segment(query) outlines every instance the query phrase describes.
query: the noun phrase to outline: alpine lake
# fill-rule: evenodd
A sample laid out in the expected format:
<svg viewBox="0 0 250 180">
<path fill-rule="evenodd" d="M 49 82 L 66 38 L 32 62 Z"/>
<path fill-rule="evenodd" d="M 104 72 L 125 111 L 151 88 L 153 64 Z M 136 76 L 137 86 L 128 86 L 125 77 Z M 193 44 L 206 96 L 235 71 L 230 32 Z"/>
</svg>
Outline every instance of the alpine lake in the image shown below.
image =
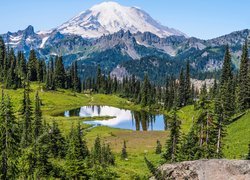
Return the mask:
<svg viewBox="0 0 250 180">
<path fill-rule="evenodd" d="M 93 125 L 93 127 L 100 126 L 106 126 L 114 128 L 124 129 L 136 131 L 163 131 L 168 129 L 167 120 L 166 116 L 165 116 L 161 114 L 152 114 L 145 111 L 134 111 L 108 106 L 100 106 L 94 105 L 96 106 L 85 106 L 78 108 L 65 111 L 63 113 L 59 114 L 59 116 L 70 117 L 80 117 L 89 118 L 89 120 L 82 122 L 88 124 Z M 95 121 L 96 117 L 104 117 L 104 119 L 100 120 L 96 120 Z"/>
</svg>

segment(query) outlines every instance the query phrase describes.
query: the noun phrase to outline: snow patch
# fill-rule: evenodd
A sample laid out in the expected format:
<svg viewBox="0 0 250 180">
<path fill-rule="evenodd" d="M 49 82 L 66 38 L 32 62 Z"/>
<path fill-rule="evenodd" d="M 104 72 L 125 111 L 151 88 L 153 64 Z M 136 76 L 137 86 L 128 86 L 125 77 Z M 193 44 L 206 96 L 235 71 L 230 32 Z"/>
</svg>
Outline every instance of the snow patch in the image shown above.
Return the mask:
<svg viewBox="0 0 250 180">
<path fill-rule="evenodd" d="M 125 31 L 130 31 L 131 33 L 142 32 L 150 32 L 155 34 L 160 37 L 164 37 L 172 35 L 186 35 L 179 31 L 171 28 L 166 27 L 162 25 L 156 21 L 148 14 L 144 11 L 138 8 L 132 7 L 122 6 L 115 2 L 104 2 L 94 6 L 88 10 L 81 13 L 70 20 L 66 22 L 57 28 L 58 31 L 65 34 L 73 34 L 80 35 L 84 37 L 93 38 L 99 37 L 103 35 L 112 34 L 122 29 Z"/>
<path fill-rule="evenodd" d="M 45 36 L 42 40 L 42 44 L 41 42 L 40 48 L 43 48 L 45 44 L 49 37 L 48 35 L 46 38 Z"/>
</svg>

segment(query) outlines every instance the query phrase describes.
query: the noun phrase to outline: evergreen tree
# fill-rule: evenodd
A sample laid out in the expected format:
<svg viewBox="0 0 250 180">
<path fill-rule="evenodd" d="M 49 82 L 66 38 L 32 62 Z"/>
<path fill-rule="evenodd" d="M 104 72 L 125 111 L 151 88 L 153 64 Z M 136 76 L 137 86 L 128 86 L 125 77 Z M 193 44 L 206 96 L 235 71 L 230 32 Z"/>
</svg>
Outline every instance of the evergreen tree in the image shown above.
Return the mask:
<svg viewBox="0 0 250 180">
<path fill-rule="evenodd" d="M 31 144 L 32 140 L 32 133 L 33 135 L 32 127 L 33 121 L 32 112 L 32 108 L 30 99 L 29 95 L 30 91 L 29 82 L 28 80 L 27 82 L 24 89 L 24 94 L 22 104 L 21 113 L 21 129 L 22 133 L 21 142 L 21 147 L 24 148 L 25 148 Z"/>
<path fill-rule="evenodd" d="M 65 157 L 66 149 L 66 141 L 65 139 L 62 135 L 57 123 L 55 122 L 53 122 L 51 128 L 50 126 L 49 137 L 49 151 L 52 155 L 52 157 L 56 158 L 61 157 L 61 158 Z"/>
<path fill-rule="evenodd" d="M 157 154 L 161 154 L 162 150 L 162 146 L 159 140 L 157 140 L 157 143 L 155 144 L 157 144 L 155 152 Z"/>
<path fill-rule="evenodd" d="M 5 44 L 3 39 L 0 35 L 0 67 L 1 71 L 0 75 L 1 73 L 1 78 L 2 78 L 4 74 L 3 73 L 4 68 L 5 54 L 6 53 Z"/>
<path fill-rule="evenodd" d="M 18 141 L 19 139 L 18 132 L 18 128 L 16 120 L 9 97 L 7 97 L 5 101 L 5 99 L 4 95 L 2 95 L 2 99 L 0 107 L 0 135 L 1 145 L 0 143 L 1 154 L 0 159 L 1 157 L 1 162 L 0 166 L 1 170 L 0 173 L 1 179 L 16 179 L 18 176 L 18 171 L 17 166 L 18 158 L 17 160 L 19 149 Z"/>
<path fill-rule="evenodd" d="M 189 62 L 188 60 L 186 67 L 185 83 L 185 97 L 184 104 L 186 105 L 192 102 L 191 95 L 191 88 L 190 73 L 190 67 Z"/>
<path fill-rule="evenodd" d="M 179 81 L 178 96 L 178 106 L 182 107 L 183 106 L 185 105 L 185 82 L 184 71 L 182 67 L 179 77 Z"/>
<path fill-rule="evenodd" d="M 54 62 L 52 58 L 50 58 L 50 60 L 48 64 L 46 78 L 46 89 L 49 90 L 54 90 L 56 89 L 55 85 L 54 76 Z"/>
<path fill-rule="evenodd" d="M 217 158 L 221 158 L 223 157 L 222 148 L 223 143 L 223 139 L 225 136 L 225 130 L 226 120 L 226 116 L 223 109 L 222 105 L 224 105 L 221 102 L 220 95 L 218 95 L 215 100 L 214 115 L 215 118 L 217 122 L 216 123 L 216 156 Z"/>
<path fill-rule="evenodd" d="M 249 102 L 249 98 L 248 80 L 249 82 L 248 75 L 249 68 L 248 51 L 248 46 L 247 41 L 246 41 L 243 47 L 242 52 L 241 60 L 240 64 L 239 79 L 239 97 L 238 95 L 239 107 L 240 111 L 244 111 L 245 110 L 249 107 L 248 104 L 249 106 L 248 100 Z"/>
<path fill-rule="evenodd" d="M 28 64 L 28 72 L 29 80 L 32 81 L 37 81 L 37 70 L 38 62 L 35 51 L 33 50 L 31 50 L 30 53 Z"/>
<path fill-rule="evenodd" d="M 38 92 L 36 93 L 35 102 L 34 117 L 33 133 L 34 140 L 35 139 L 37 139 L 43 132 L 42 118 L 41 105 L 41 101 L 39 97 Z"/>
<path fill-rule="evenodd" d="M 162 174 L 160 170 L 155 167 L 152 163 L 153 162 L 150 162 L 145 156 L 144 158 L 145 162 L 149 170 L 154 176 L 156 180 L 160 180 L 164 179 Z"/>
<path fill-rule="evenodd" d="M 163 155 L 163 156 L 165 160 L 170 162 L 174 162 L 178 161 L 179 150 L 180 138 L 180 125 L 181 123 L 177 116 L 176 112 L 176 108 L 174 108 L 171 124 L 170 122 L 170 138 L 167 140 L 166 145 L 166 150 Z"/>
<path fill-rule="evenodd" d="M 36 139 L 32 149 L 34 153 L 34 178 L 37 179 L 47 178 L 51 176 L 51 173 L 53 169 L 53 167 L 50 161 L 49 160 L 49 156 L 48 152 L 49 148 L 49 137 L 48 132 L 45 132 Z"/>
<path fill-rule="evenodd" d="M 78 124 L 78 126 L 75 130 L 72 124 L 72 126 L 71 130 L 68 144 L 68 148 L 66 158 L 67 172 L 67 176 L 72 179 L 88 179 L 88 176 L 86 170 L 86 164 L 85 160 L 89 154 L 85 141 L 82 140 L 82 132 L 80 128 L 80 124 Z"/>
<path fill-rule="evenodd" d="M 231 55 L 229 50 L 229 46 L 227 44 L 226 49 L 226 51 L 225 52 L 223 64 L 221 77 L 220 84 L 222 86 L 226 83 L 227 83 L 229 79 L 233 79 L 232 69 L 231 65 L 232 67 L 231 59 Z"/>
<path fill-rule="evenodd" d="M 101 92 L 102 82 L 102 74 L 100 66 L 99 65 L 97 69 L 97 73 L 96 84 L 97 92 Z"/>
<path fill-rule="evenodd" d="M 121 157 L 122 159 L 126 159 L 128 156 L 126 148 L 128 148 L 126 146 L 126 142 L 124 139 L 123 146 L 121 154 Z"/>
<path fill-rule="evenodd" d="M 55 80 L 55 84 L 56 88 L 65 88 L 65 76 L 66 76 L 64 67 L 62 57 L 56 57 L 55 66 L 55 72 L 54 76 Z"/>
<path fill-rule="evenodd" d="M 227 119 L 228 119 L 234 114 L 235 108 L 235 90 L 233 84 L 233 80 L 231 57 L 229 50 L 229 48 L 227 45 L 226 50 L 223 64 L 221 77 L 220 84 L 220 91 L 222 107 L 224 113 Z"/>
<path fill-rule="evenodd" d="M 148 77 L 147 73 L 145 73 L 144 77 L 144 81 L 142 85 L 141 94 L 141 102 L 142 106 L 146 106 L 151 104 L 149 104 L 150 102 L 150 87 L 151 87 Z"/>
<path fill-rule="evenodd" d="M 95 141 L 94 146 L 91 153 L 91 156 L 93 164 L 101 164 L 102 162 L 102 153 L 101 142 L 99 136 L 95 139 Z"/>
</svg>

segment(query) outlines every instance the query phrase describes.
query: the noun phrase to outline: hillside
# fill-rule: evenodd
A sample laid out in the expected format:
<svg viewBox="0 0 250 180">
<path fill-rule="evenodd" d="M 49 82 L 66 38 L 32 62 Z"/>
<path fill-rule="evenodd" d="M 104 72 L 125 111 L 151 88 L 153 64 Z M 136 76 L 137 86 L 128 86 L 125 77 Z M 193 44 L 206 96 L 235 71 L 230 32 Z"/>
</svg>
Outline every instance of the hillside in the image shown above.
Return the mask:
<svg viewBox="0 0 250 180">
<path fill-rule="evenodd" d="M 114 168 L 122 179 L 129 179 L 137 177 L 145 178 L 150 175 L 150 174 L 144 160 L 145 153 L 149 159 L 156 165 L 159 165 L 161 161 L 161 155 L 157 155 L 154 153 L 157 139 L 161 141 L 162 145 L 164 145 L 169 133 L 168 131 L 150 131 L 144 132 L 110 128 L 108 127 L 100 126 L 87 131 L 85 138 L 90 146 L 92 146 L 95 138 L 99 135 L 103 141 L 104 140 L 109 143 L 117 158 L 116 159 L 117 164 Z M 68 90 L 48 91 L 41 90 L 42 84 L 32 83 L 31 88 L 31 100 L 35 96 L 35 92 L 38 90 L 42 103 L 43 116 L 48 123 L 57 122 L 60 128 L 65 136 L 69 132 L 72 122 L 76 122 L 80 121 L 89 120 L 89 118 L 69 117 L 70 118 L 54 116 L 66 110 L 86 105 L 92 105 L 96 104 L 101 105 L 108 105 L 127 109 L 138 110 L 142 109 L 140 105 L 135 105 L 125 99 L 120 98 L 115 95 L 87 94 L 74 93 Z M 249 125 L 250 113 L 248 113 L 235 122 L 228 126 L 224 152 L 226 158 L 233 159 L 241 159 L 248 153 L 247 145 L 249 142 Z M 182 121 L 182 132 L 187 134 L 192 124 L 192 122 L 198 115 L 193 106 L 187 106 L 178 110 L 178 114 Z M 20 108 L 19 106 L 23 96 L 23 92 L 22 88 L 17 90 L 5 90 L 5 93 L 9 95 L 13 103 L 15 112 L 17 112 Z M 128 160 L 124 161 L 120 159 L 120 155 L 122 147 L 123 140 L 127 140 L 127 149 L 129 156 Z M 87 128 L 90 126 L 82 123 L 82 127 Z"/>
</svg>

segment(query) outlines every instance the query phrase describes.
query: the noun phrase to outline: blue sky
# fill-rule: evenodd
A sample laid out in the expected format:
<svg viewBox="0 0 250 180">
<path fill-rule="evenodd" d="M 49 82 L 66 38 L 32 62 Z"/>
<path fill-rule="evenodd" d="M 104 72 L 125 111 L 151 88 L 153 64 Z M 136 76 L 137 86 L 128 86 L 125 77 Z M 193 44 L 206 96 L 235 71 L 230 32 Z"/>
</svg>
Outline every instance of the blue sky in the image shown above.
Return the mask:
<svg viewBox="0 0 250 180">
<path fill-rule="evenodd" d="M 198 37 L 204 39 L 208 39 L 229 33 L 233 31 L 250 28 L 250 1 L 246 0 L 113 0 L 123 5 L 140 7 L 151 15 L 155 19 L 162 23 L 164 25 L 178 29 L 190 36 Z M 72 17 L 96 4 L 103 2 L 103 0 L 3 0 L 1 3 L 1 17 L 0 34 L 9 31 L 14 32 L 20 29 L 24 29 L 29 25 L 33 25 L 36 31 L 39 30 L 47 30 L 55 27 L 70 19 Z"/>
</svg>

